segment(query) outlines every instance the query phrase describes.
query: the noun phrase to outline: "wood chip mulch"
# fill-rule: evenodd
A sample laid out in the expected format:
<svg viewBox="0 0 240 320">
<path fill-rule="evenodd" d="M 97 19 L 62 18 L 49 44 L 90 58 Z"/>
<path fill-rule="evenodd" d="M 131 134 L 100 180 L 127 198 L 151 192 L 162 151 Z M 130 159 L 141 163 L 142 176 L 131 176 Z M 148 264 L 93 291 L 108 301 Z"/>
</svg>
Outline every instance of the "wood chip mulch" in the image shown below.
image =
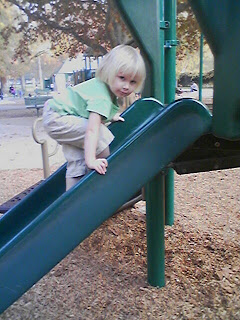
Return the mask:
<svg viewBox="0 0 240 320">
<path fill-rule="evenodd" d="M 151 287 L 147 282 L 145 202 L 141 200 L 132 208 L 119 213 L 108 220 L 17 301 L 0 316 L 0 320 L 65 319 L 173 319 L 227 319 L 235 320 L 240 319 L 240 203 L 239 191 L 240 169 L 226 170 L 180 176 L 176 175 L 175 188 L 175 225 L 165 227 L 165 265 L 166 285 L 162 289 Z M 2 202 L 42 179 L 42 170 L 25 170 L 0 171 L 1 182 L 0 189 Z"/>
</svg>

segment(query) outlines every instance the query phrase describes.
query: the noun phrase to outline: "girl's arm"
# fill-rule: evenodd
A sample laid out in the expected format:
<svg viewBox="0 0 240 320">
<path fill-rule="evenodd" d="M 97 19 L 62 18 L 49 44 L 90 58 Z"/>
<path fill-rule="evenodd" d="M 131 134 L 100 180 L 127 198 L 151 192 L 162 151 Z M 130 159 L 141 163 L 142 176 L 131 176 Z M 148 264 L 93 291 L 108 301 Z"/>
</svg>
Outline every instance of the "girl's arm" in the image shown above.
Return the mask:
<svg viewBox="0 0 240 320">
<path fill-rule="evenodd" d="M 98 113 L 90 112 L 87 129 L 86 128 L 85 143 L 85 160 L 87 167 L 91 169 L 95 169 L 98 173 L 103 174 L 105 174 L 108 163 L 106 159 L 102 158 L 96 159 L 96 151 L 99 134 L 99 132 L 101 121 L 101 117 Z"/>
</svg>

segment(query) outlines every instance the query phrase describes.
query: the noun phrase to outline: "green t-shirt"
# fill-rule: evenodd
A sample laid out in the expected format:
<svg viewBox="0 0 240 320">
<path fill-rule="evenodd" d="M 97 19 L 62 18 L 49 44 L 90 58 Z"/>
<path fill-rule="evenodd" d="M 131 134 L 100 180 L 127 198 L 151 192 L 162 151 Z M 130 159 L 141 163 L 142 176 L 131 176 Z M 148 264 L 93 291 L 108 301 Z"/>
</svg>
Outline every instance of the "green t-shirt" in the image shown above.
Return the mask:
<svg viewBox="0 0 240 320">
<path fill-rule="evenodd" d="M 64 92 L 52 99 L 48 100 L 48 104 L 52 110 L 56 111 L 61 115 L 71 115 L 80 116 L 84 118 L 88 118 L 90 112 L 94 112 L 99 114 L 104 117 L 104 123 L 112 120 L 113 116 L 119 111 L 119 107 L 112 101 L 109 89 L 105 83 L 96 78 L 94 78 L 79 84 L 73 87 L 68 87 Z"/>
</svg>

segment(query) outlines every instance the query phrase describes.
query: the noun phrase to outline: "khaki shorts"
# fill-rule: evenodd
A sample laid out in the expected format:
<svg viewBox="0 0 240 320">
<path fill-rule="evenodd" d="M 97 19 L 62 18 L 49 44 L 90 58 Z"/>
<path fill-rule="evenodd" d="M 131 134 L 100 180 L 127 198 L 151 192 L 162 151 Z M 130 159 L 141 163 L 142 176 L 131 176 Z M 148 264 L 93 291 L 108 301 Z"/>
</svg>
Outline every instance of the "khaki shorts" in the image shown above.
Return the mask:
<svg viewBox="0 0 240 320">
<path fill-rule="evenodd" d="M 66 177 L 78 177 L 83 175 L 87 173 L 87 168 L 85 163 L 84 148 L 84 142 L 85 134 L 88 122 L 88 119 L 83 118 L 76 116 L 70 115 L 62 116 L 50 109 L 50 108 L 46 102 L 43 111 L 43 124 L 45 129 L 51 138 L 55 139 L 58 143 L 62 145 L 62 149 L 65 157 L 67 161 L 67 168 Z M 96 156 L 108 147 L 111 142 L 113 141 L 114 137 L 110 130 L 103 124 L 100 125 L 98 144 L 97 142 Z"/>
</svg>

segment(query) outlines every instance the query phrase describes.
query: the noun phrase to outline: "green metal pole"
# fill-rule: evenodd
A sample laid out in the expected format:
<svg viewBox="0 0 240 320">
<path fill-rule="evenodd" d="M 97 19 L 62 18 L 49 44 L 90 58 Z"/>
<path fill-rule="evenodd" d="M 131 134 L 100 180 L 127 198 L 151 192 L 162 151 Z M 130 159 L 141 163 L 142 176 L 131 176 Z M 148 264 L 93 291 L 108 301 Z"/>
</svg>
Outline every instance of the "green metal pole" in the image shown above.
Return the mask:
<svg viewBox="0 0 240 320">
<path fill-rule="evenodd" d="M 160 78 L 159 85 L 155 86 L 154 91 L 154 97 L 159 100 L 160 100 L 160 102 L 164 103 L 165 97 L 164 86 L 165 88 L 164 70 L 165 72 L 164 65 L 164 32 L 165 32 L 164 28 L 161 28 L 161 22 L 164 22 L 164 1 L 166 0 L 155 0 L 158 2 L 159 6 L 159 23 L 160 27 L 159 38 L 159 50 L 160 54 L 159 59 L 159 70 L 154 69 L 154 80 L 156 84 L 156 79 L 157 81 L 159 77 Z"/>
<path fill-rule="evenodd" d="M 164 218 L 165 214 L 164 201 L 162 201 L 164 193 L 164 175 L 160 173 L 149 183 L 145 186 L 146 205 L 146 209 L 147 213 L 146 217 L 147 223 L 147 245 L 148 277 L 148 281 L 150 285 L 158 287 L 163 287 L 165 284 L 165 260 L 164 229 Z"/>
<path fill-rule="evenodd" d="M 163 174 L 159 174 L 150 181 L 145 187 L 146 201 L 147 229 L 147 253 L 148 275 L 149 284 L 153 286 L 161 287 L 165 285 L 165 272 L 164 267 L 165 263 L 164 259 L 165 253 L 164 246 L 165 248 L 164 239 L 164 227 L 165 205 L 164 178 Z M 160 76 L 161 82 L 159 86 L 154 86 L 154 96 L 162 102 L 164 102 L 164 28 L 161 28 L 161 25 L 164 24 L 164 0 L 157 0 L 159 7 L 159 23 L 160 29 L 159 36 L 159 47 L 160 57 L 159 70 L 154 70 L 154 82 L 156 85 L 157 76 Z"/>
<path fill-rule="evenodd" d="M 203 76 L 203 37 L 204 39 L 203 33 L 201 33 L 200 42 L 200 62 L 199 79 L 199 100 L 202 101 L 202 92 Z"/>
<path fill-rule="evenodd" d="M 115 3 L 119 9 L 125 21 L 128 25 L 134 36 L 144 55 L 147 67 L 147 77 L 144 92 L 144 96 L 152 96 L 164 103 L 164 30 L 165 26 L 164 15 L 164 0 L 153 0 L 149 1 L 143 0 L 138 0 L 136 5 L 136 0 L 115 0 Z M 150 283 L 154 286 L 164 286 L 164 211 L 165 193 L 162 187 L 164 176 L 158 175 L 149 182 L 146 188 L 146 200 L 148 223 L 147 229 L 148 255 L 148 268 Z M 156 194 L 158 196 L 149 196 Z"/>
<path fill-rule="evenodd" d="M 165 20 L 169 22 L 169 26 L 165 29 L 165 103 L 168 104 L 175 100 L 176 78 L 176 48 L 177 44 L 176 35 L 176 0 L 165 0 Z"/>
<path fill-rule="evenodd" d="M 174 170 L 171 168 L 170 168 L 165 176 L 165 224 L 171 226 L 174 224 Z"/>
<path fill-rule="evenodd" d="M 166 0 L 165 3 L 165 20 L 169 22 L 169 26 L 165 32 L 165 103 L 168 104 L 175 100 L 176 78 L 176 47 L 177 43 L 176 36 L 176 0 Z M 165 223 L 168 225 L 173 225 L 174 221 L 174 169 L 169 169 L 167 174 L 165 177 Z"/>
</svg>

